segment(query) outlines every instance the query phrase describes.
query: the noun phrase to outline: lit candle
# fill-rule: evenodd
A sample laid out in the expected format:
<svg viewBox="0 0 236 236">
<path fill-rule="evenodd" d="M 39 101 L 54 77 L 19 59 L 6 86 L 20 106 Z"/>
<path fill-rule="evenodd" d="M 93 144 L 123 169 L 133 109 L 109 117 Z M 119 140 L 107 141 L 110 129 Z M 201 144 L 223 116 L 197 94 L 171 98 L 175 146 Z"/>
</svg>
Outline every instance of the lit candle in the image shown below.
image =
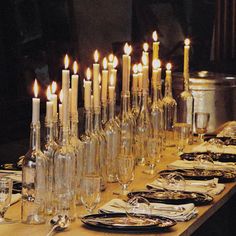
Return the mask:
<svg viewBox="0 0 236 236">
<path fill-rule="evenodd" d="M 46 93 L 47 99 L 50 100 L 46 102 L 46 122 L 48 123 L 52 122 L 53 116 L 54 104 L 51 100 L 50 102 L 51 98 L 51 94 L 52 96 L 50 86 L 48 86 Z"/>
<path fill-rule="evenodd" d="M 109 100 L 110 102 L 114 102 L 115 98 L 115 87 L 114 78 L 112 74 L 109 81 Z"/>
<path fill-rule="evenodd" d="M 63 92 L 61 89 L 59 96 L 60 101 L 61 103 L 59 105 L 59 119 L 62 124 L 63 118 L 63 104 L 62 106 L 63 98 Z"/>
<path fill-rule="evenodd" d="M 99 89 L 99 70 L 100 66 L 98 62 L 99 58 L 99 54 L 97 50 L 95 50 L 94 55 L 94 59 L 95 63 L 93 65 L 93 89 L 94 103 L 94 107 L 100 107 Z"/>
<path fill-rule="evenodd" d="M 91 107 L 91 80 L 90 82 L 91 78 L 91 72 L 90 68 L 87 68 L 86 73 L 86 79 L 88 80 L 84 80 L 84 104 L 85 110 L 89 110 Z"/>
<path fill-rule="evenodd" d="M 64 127 L 68 127 L 69 117 L 69 89 L 70 75 L 70 71 L 68 70 L 69 62 L 69 58 L 67 54 L 64 59 L 65 68 L 66 69 L 62 70 L 62 81 L 63 99 L 63 125 Z"/>
<path fill-rule="evenodd" d="M 147 63 L 148 68 L 149 66 L 149 55 L 148 50 L 149 46 L 148 43 L 144 43 L 143 45 L 143 49 L 142 56 L 147 58 L 145 59 Z"/>
<path fill-rule="evenodd" d="M 160 82 L 159 80 L 161 79 L 160 76 L 161 75 L 160 60 L 156 59 L 154 61 L 153 59 L 152 68 L 153 66 L 152 75 L 152 83 L 153 87 L 156 87 Z"/>
<path fill-rule="evenodd" d="M 114 56 L 111 52 L 111 54 L 109 54 L 108 59 L 108 77 L 109 79 L 111 75 L 111 71 L 113 67 Z"/>
<path fill-rule="evenodd" d="M 140 62 L 138 65 L 138 87 L 139 91 L 142 91 L 143 87 L 143 76 L 142 69 L 142 65 Z"/>
<path fill-rule="evenodd" d="M 143 73 L 143 89 L 147 91 L 149 86 L 148 73 L 147 59 L 146 56 L 142 56 L 142 61 L 143 65 L 142 69 Z"/>
<path fill-rule="evenodd" d="M 137 64 L 134 64 L 133 67 L 133 77 L 132 90 L 134 93 L 138 91 L 138 76 L 137 71 L 138 73 L 138 68 Z"/>
<path fill-rule="evenodd" d="M 186 40 L 185 38 L 184 45 L 185 43 L 184 48 L 184 69 L 183 76 L 184 74 L 184 79 L 188 79 L 189 77 L 189 56 L 190 44 L 190 40 L 187 38 Z"/>
<path fill-rule="evenodd" d="M 38 90 L 39 90 L 37 81 L 35 78 L 34 87 L 34 98 L 32 98 L 32 124 L 34 125 L 38 123 L 39 122 L 40 110 L 40 99 L 36 97 L 38 97 Z"/>
<path fill-rule="evenodd" d="M 117 69 L 116 68 L 118 64 L 118 60 L 116 56 L 114 56 L 113 65 L 113 67 L 111 71 L 111 75 L 113 76 L 114 80 L 114 85 L 116 88 L 117 74 Z"/>
<path fill-rule="evenodd" d="M 72 90 L 73 89 L 69 88 L 69 112 L 70 116 L 72 112 Z"/>
<path fill-rule="evenodd" d="M 122 57 L 122 64 L 123 62 L 122 69 L 123 69 L 122 74 L 122 92 L 125 93 L 129 91 L 130 75 L 130 69 L 131 61 L 131 57 L 129 56 L 133 48 L 126 43 L 124 47 L 124 53 L 125 53 Z"/>
<path fill-rule="evenodd" d="M 171 81 L 171 75 L 172 77 L 171 73 L 171 69 L 172 67 L 171 63 L 167 63 L 166 68 L 166 81 Z"/>
<path fill-rule="evenodd" d="M 103 64 L 102 77 L 102 94 L 101 99 L 103 103 L 106 103 L 107 101 L 107 94 L 108 78 L 108 73 L 107 66 L 108 63 L 107 60 L 106 56 L 103 60 Z"/>
<path fill-rule="evenodd" d="M 57 100 L 57 95 L 55 94 L 57 89 L 57 84 L 54 80 L 51 85 L 51 92 L 52 92 L 50 97 L 50 101 L 52 101 L 53 105 L 53 119 L 56 120 L 57 120 L 57 102 L 58 98 Z"/>
<path fill-rule="evenodd" d="M 78 65 L 76 61 L 74 61 L 73 66 L 73 70 L 74 74 L 72 75 L 71 82 L 71 88 L 72 92 L 71 97 L 71 114 L 72 118 L 76 118 L 78 111 L 77 113 L 78 101 L 78 81 L 79 77 L 77 73 L 78 71 Z"/>
<path fill-rule="evenodd" d="M 154 43 L 153 41 L 153 60 L 158 59 L 159 59 L 159 44 L 160 44 L 158 40 L 158 36 L 157 31 L 154 31 L 152 35 Z"/>
</svg>

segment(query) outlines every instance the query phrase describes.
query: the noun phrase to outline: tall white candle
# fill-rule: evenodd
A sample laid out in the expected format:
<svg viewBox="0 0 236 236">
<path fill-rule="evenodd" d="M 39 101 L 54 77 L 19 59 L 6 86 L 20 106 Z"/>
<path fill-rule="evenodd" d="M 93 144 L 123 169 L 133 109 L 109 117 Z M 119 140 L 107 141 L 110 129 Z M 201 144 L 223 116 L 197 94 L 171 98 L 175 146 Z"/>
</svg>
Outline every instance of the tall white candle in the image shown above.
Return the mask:
<svg viewBox="0 0 236 236">
<path fill-rule="evenodd" d="M 187 38 L 186 40 L 185 38 L 184 45 L 185 43 L 184 48 L 184 70 L 183 75 L 184 73 L 184 78 L 187 79 L 189 78 L 189 56 L 190 44 L 190 40 Z"/>
<path fill-rule="evenodd" d="M 160 69 L 160 60 L 156 59 L 154 61 L 153 59 L 152 68 L 153 66 L 152 75 L 152 83 L 153 87 L 156 87 L 158 85 L 158 81 L 160 78 L 160 72 L 162 72 L 158 69 Z"/>
<path fill-rule="evenodd" d="M 116 68 L 118 64 L 118 60 L 116 56 L 114 56 L 113 65 L 113 67 L 111 71 L 111 76 L 113 76 L 114 81 L 114 85 L 116 88 L 117 76 L 117 69 Z"/>
<path fill-rule="evenodd" d="M 35 97 L 33 98 L 32 99 L 32 124 L 37 124 L 38 121 L 39 123 L 40 111 L 40 100 L 41 99 L 37 98 L 38 96 L 38 92 L 39 90 L 37 81 L 35 78 L 34 87 L 34 95 Z"/>
<path fill-rule="evenodd" d="M 148 75 L 148 71 L 147 60 L 145 56 L 142 56 L 142 60 L 143 66 L 142 68 L 143 72 L 143 90 L 147 91 L 149 86 L 149 82 L 148 77 L 149 77 Z"/>
<path fill-rule="evenodd" d="M 69 64 L 69 60 L 68 55 L 66 55 L 64 61 L 65 65 L 65 69 L 63 70 L 62 71 L 62 81 L 63 99 L 63 125 L 64 127 L 68 127 L 69 123 L 69 89 L 70 75 L 70 71 L 68 69 Z"/>
<path fill-rule="evenodd" d="M 69 88 L 69 113 L 71 117 L 72 109 L 72 90 L 73 89 Z"/>
<path fill-rule="evenodd" d="M 93 65 L 93 89 L 94 103 L 94 107 L 100 107 L 100 103 L 99 90 L 99 72 L 100 66 L 98 62 L 99 58 L 99 54 L 97 50 L 95 50 L 94 55 L 94 59 L 95 63 Z"/>
<path fill-rule="evenodd" d="M 147 58 L 145 60 L 148 67 L 149 67 L 149 55 L 148 50 L 149 46 L 148 43 L 144 43 L 143 46 L 142 58 L 143 57 Z"/>
<path fill-rule="evenodd" d="M 126 43 L 124 47 L 124 51 L 125 53 L 122 57 L 122 64 L 123 62 L 122 69 L 122 92 L 125 93 L 129 91 L 130 75 L 130 69 L 131 61 L 131 57 L 129 56 L 133 48 Z"/>
<path fill-rule="evenodd" d="M 78 65 L 76 61 L 73 64 L 73 68 L 74 74 L 72 75 L 71 82 L 72 95 L 71 96 L 71 115 L 73 119 L 76 115 L 77 116 L 78 99 L 78 83 L 79 77 L 77 73 L 78 69 Z"/>
<path fill-rule="evenodd" d="M 171 63 L 167 63 L 166 68 L 166 81 L 171 81 L 172 76 L 171 71 L 172 66 Z"/>
<path fill-rule="evenodd" d="M 50 86 L 48 86 L 46 94 L 47 95 L 47 99 L 50 100 L 46 102 L 46 122 L 50 123 L 51 121 L 52 123 L 53 117 L 53 103 L 54 102 L 50 101 L 52 93 L 51 95 L 51 93 Z"/>
<path fill-rule="evenodd" d="M 159 59 L 159 44 L 160 44 L 158 40 L 158 35 L 156 31 L 154 31 L 152 35 L 154 41 L 153 44 L 153 60 L 158 59 Z"/>
<path fill-rule="evenodd" d="M 87 80 L 84 80 L 84 104 L 85 110 L 89 110 L 91 107 L 91 80 L 90 82 L 91 76 L 91 71 L 89 67 L 86 72 L 86 76 Z"/>
<path fill-rule="evenodd" d="M 50 101 L 52 101 L 53 105 L 53 118 L 56 122 L 57 118 L 57 107 L 58 101 L 57 101 L 58 99 L 56 93 L 55 95 L 57 88 L 57 83 L 54 81 L 53 80 L 51 87 L 52 88 L 51 91 L 52 93 L 50 97 Z"/>
<path fill-rule="evenodd" d="M 132 90 L 134 93 L 138 91 L 138 76 L 137 71 L 138 73 L 138 68 L 137 64 L 134 64 L 133 69 L 133 77 L 132 86 Z"/>
<path fill-rule="evenodd" d="M 102 94 L 101 99 L 103 103 L 106 103 L 107 101 L 107 95 L 108 79 L 108 74 L 107 65 L 107 61 L 106 56 L 103 60 L 103 64 L 102 77 Z"/>
<path fill-rule="evenodd" d="M 59 107 L 59 119 L 62 124 L 63 122 L 63 108 L 62 104 L 63 100 L 63 92 L 61 89 L 59 96 L 61 104 L 60 102 Z"/>
<path fill-rule="evenodd" d="M 140 62 L 138 65 L 138 90 L 141 91 L 142 91 L 143 87 L 143 76 L 142 69 L 142 65 Z"/>
<path fill-rule="evenodd" d="M 109 91 L 109 100 L 110 102 L 114 102 L 115 98 L 115 83 L 113 75 L 111 75 L 109 82 L 109 89 L 108 87 Z"/>
<path fill-rule="evenodd" d="M 113 68 L 114 55 L 111 53 L 110 55 L 109 53 L 108 60 L 108 78 L 110 78 L 112 72 L 111 72 Z"/>
</svg>

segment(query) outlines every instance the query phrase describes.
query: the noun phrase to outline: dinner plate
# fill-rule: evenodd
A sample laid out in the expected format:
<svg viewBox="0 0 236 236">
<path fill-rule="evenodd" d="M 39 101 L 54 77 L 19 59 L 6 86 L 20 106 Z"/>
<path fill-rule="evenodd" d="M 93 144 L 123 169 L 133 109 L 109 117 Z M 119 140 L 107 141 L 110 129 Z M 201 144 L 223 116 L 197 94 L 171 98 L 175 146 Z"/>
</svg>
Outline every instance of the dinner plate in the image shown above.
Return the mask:
<svg viewBox="0 0 236 236">
<path fill-rule="evenodd" d="M 131 198 L 135 196 L 141 196 L 147 199 L 148 201 L 153 202 L 157 202 L 169 204 L 178 204 L 193 203 L 196 205 L 205 205 L 211 203 L 213 199 L 210 195 L 201 193 L 177 191 L 178 192 L 170 191 L 166 191 L 153 188 L 153 186 L 148 185 L 146 186 L 150 189 L 146 191 L 133 191 L 128 194 L 128 197 Z"/>
<path fill-rule="evenodd" d="M 167 218 L 156 216 L 145 216 L 145 218 L 132 218 L 123 213 L 103 213 L 99 214 L 95 214 L 84 216 L 81 220 L 84 224 L 91 227 L 105 229 L 123 231 L 151 231 L 165 229 L 169 228 L 175 225 L 176 223 L 175 221 Z"/>
<path fill-rule="evenodd" d="M 224 145 L 229 146 L 227 145 L 232 145 L 236 146 L 236 139 L 229 137 L 206 137 L 205 139 L 204 137 L 204 141 L 208 141 L 213 138 L 216 139 L 220 140 L 224 142 Z"/>
<path fill-rule="evenodd" d="M 189 153 L 184 153 L 180 155 L 180 158 L 184 160 L 195 160 L 197 157 L 198 156 L 203 154 L 206 155 L 210 156 L 213 160 L 213 161 L 228 162 L 236 162 L 236 154 L 217 153 L 203 152 L 193 152 Z"/>
</svg>

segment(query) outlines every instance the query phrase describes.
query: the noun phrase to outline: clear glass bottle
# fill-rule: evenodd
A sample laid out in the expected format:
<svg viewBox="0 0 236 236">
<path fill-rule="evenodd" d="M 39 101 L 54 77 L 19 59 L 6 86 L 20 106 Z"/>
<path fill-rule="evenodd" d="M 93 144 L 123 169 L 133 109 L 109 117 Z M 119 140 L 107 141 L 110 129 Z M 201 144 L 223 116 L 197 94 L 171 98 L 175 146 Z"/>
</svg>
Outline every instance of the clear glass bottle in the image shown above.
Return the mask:
<svg viewBox="0 0 236 236">
<path fill-rule="evenodd" d="M 47 198 L 47 183 L 48 159 L 42 152 L 40 148 L 40 122 L 35 123 L 37 124 L 32 123 L 31 125 L 30 142 L 30 146 L 29 151 L 25 154 L 22 165 L 22 196 L 21 215 L 21 219 L 22 223 L 31 224 L 40 224 L 45 223 L 45 210 Z"/>
<path fill-rule="evenodd" d="M 175 99 L 173 98 L 172 93 L 172 81 L 171 76 L 167 76 L 165 82 L 165 94 L 163 100 L 164 119 L 164 123 L 165 141 L 165 146 L 174 146 L 174 143 L 173 138 L 174 140 L 173 133 L 173 126 L 176 121 L 177 111 L 177 104 Z"/>
<path fill-rule="evenodd" d="M 84 161 L 84 146 L 83 142 L 79 139 L 78 128 L 78 114 L 73 114 L 71 118 L 71 126 L 70 139 L 70 143 L 74 149 L 75 151 L 76 162 L 75 165 L 75 183 L 76 201 L 76 205 L 77 205 L 81 204 L 80 195 L 80 184 L 83 173 Z"/>
<path fill-rule="evenodd" d="M 69 125 L 67 125 L 63 122 L 61 138 L 62 138 L 61 143 L 54 156 L 54 170 L 55 196 L 56 194 L 55 203 L 55 214 L 68 215 L 71 220 L 75 220 L 75 192 L 75 168 L 76 160 L 75 151 L 73 147 L 70 143 L 69 130 Z"/>
<path fill-rule="evenodd" d="M 98 150 L 99 166 L 99 170 L 101 178 L 101 189 L 102 191 L 106 189 L 107 181 L 107 174 L 106 176 L 107 170 L 107 147 L 107 142 L 104 130 L 103 129 L 101 123 L 101 111 L 100 107 L 96 107 L 95 109 L 94 107 L 94 131 L 93 131 L 96 136 L 98 140 Z"/>
<path fill-rule="evenodd" d="M 192 94 L 189 88 L 189 78 L 187 74 L 184 79 L 184 91 L 181 92 L 180 96 L 178 96 L 177 101 L 177 122 L 181 123 L 185 123 L 189 124 L 191 128 L 190 132 L 190 136 L 189 140 L 190 144 L 192 142 L 192 138 L 193 120 L 193 115 L 194 103 L 194 99 Z"/>
<path fill-rule="evenodd" d="M 152 132 L 152 126 L 150 118 L 150 114 L 148 108 L 148 95 L 147 91 L 143 90 L 141 106 L 139 114 L 137 120 L 136 124 L 135 141 L 136 159 L 138 165 L 145 165 L 145 159 L 147 155 L 147 142 Z"/>
<path fill-rule="evenodd" d="M 107 143 L 107 178 L 108 182 L 117 182 L 117 158 L 119 154 L 120 150 L 120 128 L 115 119 L 115 103 L 112 99 L 109 103 L 109 119 L 105 126 L 104 130 L 105 132 Z"/>
<path fill-rule="evenodd" d="M 54 191 L 54 175 L 53 177 L 54 171 L 54 156 L 56 151 L 58 147 L 58 145 L 55 141 L 54 139 L 55 131 L 54 132 L 55 127 L 54 123 L 51 121 L 48 122 L 46 118 L 45 125 L 45 144 L 44 144 L 42 149 L 43 153 L 47 156 L 48 160 L 48 185 L 47 194 L 46 213 L 48 215 L 52 215 L 54 212 L 54 196 L 55 198 Z"/>
<path fill-rule="evenodd" d="M 138 115 L 140 110 L 138 98 L 138 92 L 132 92 L 132 107 L 131 111 L 133 115 L 135 120 L 137 120 Z"/>
<path fill-rule="evenodd" d="M 102 117 L 101 121 L 102 127 L 105 127 L 106 122 L 108 121 L 107 106 L 107 102 L 102 102 L 102 108 L 101 109 Z"/>
</svg>

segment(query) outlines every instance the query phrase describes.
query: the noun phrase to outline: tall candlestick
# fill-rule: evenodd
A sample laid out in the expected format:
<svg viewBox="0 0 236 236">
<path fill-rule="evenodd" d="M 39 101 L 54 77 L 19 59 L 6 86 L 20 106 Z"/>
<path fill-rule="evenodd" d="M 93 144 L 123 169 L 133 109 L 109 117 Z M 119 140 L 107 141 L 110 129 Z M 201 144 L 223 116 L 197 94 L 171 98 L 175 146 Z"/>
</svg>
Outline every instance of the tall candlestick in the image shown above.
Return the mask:
<svg viewBox="0 0 236 236">
<path fill-rule="evenodd" d="M 111 72 L 113 68 L 114 55 L 111 53 L 110 55 L 109 53 L 108 60 L 108 78 L 110 78 L 112 72 Z"/>
<path fill-rule="evenodd" d="M 143 71 L 143 88 L 146 92 L 147 91 L 149 86 L 148 73 L 147 58 L 144 56 L 142 56 L 142 61 L 143 65 L 142 69 Z"/>
<path fill-rule="evenodd" d="M 116 88 L 117 74 L 117 69 L 116 68 L 118 64 L 118 60 L 116 56 L 114 56 L 113 65 L 113 67 L 111 71 L 111 76 L 113 76 L 114 80 L 114 85 Z"/>
<path fill-rule="evenodd" d="M 122 70 L 123 68 L 122 75 L 122 92 L 125 93 L 129 91 L 130 75 L 130 69 L 131 61 L 131 57 L 129 56 L 133 48 L 126 43 L 124 47 L 124 51 L 125 53 L 122 57 L 122 63 L 123 61 Z"/>
<path fill-rule="evenodd" d="M 100 107 L 100 103 L 99 90 L 99 70 L 100 66 L 98 62 L 99 58 L 99 54 L 97 50 L 95 50 L 94 55 L 94 59 L 95 63 L 93 65 L 93 89 L 94 103 L 94 107 Z"/>
<path fill-rule="evenodd" d="M 109 91 L 109 101 L 111 102 L 115 100 L 115 83 L 113 75 L 111 75 L 109 82 L 109 89 L 108 87 Z"/>
<path fill-rule="evenodd" d="M 77 117 L 78 97 L 78 83 L 79 77 L 77 73 L 78 71 L 78 65 L 76 61 L 75 60 L 73 64 L 73 68 L 74 74 L 72 75 L 71 82 L 71 88 L 72 92 L 71 97 L 71 114 L 72 118 L 76 118 Z"/>
<path fill-rule="evenodd" d="M 53 115 L 53 105 L 54 105 L 52 101 L 50 101 L 51 99 L 51 95 L 52 95 L 51 93 L 50 86 L 48 86 L 46 94 L 47 95 L 47 99 L 50 100 L 46 102 L 46 122 L 50 123 L 51 121 L 52 123 Z"/>
<path fill-rule="evenodd" d="M 107 95 L 108 79 L 108 74 L 107 65 L 107 61 L 106 56 L 103 60 L 103 64 L 102 77 L 102 94 L 101 99 L 103 103 L 106 103 L 107 101 Z"/>
<path fill-rule="evenodd" d="M 152 67 L 153 65 L 152 76 L 152 84 L 154 88 L 161 82 L 159 81 L 161 78 L 161 71 L 160 64 L 161 66 L 160 60 L 155 60 L 157 59 L 153 60 Z"/>
<path fill-rule="evenodd" d="M 153 44 L 153 60 L 159 59 L 159 44 L 160 44 L 158 40 L 158 36 L 157 31 L 154 31 L 152 35 L 154 41 Z"/>
<path fill-rule="evenodd" d="M 84 104 L 85 110 L 89 110 L 91 107 L 91 80 L 90 82 L 91 76 L 91 71 L 89 67 L 86 72 L 86 76 L 87 80 L 84 80 Z"/>
<path fill-rule="evenodd" d="M 185 38 L 184 45 L 185 43 L 184 48 L 184 70 L 183 74 L 185 79 L 189 79 L 189 56 L 190 44 L 190 40 L 187 38 L 186 40 Z"/>
<path fill-rule="evenodd" d="M 59 119 L 62 124 L 63 122 L 63 108 L 62 104 L 63 100 L 63 92 L 61 89 L 59 96 L 61 104 L 60 102 L 59 107 Z"/>
<path fill-rule="evenodd" d="M 138 90 L 141 91 L 142 91 L 143 87 L 143 76 L 142 69 L 142 65 L 140 62 L 138 65 Z"/>
<path fill-rule="evenodd" d="M 53 118 L 56 122 L 57 118 L 57 107 L 58 101 L 56 93 L 55 95 L 57 88 L 57 84 L 54 80 L 51 85 L 51 92 L 52 92 L 50 96 L 50 101 L 52 101 L 53 105 Z"/>
<path fill-rule="evenodd" d="M 147 66 L 149 67 L 149 55 L 148 50 L 149 46 L 148 43 L 144 43 L 143 46 L 142 58 L 143 57 L 147 58 L 145 59 L 146 61 Z"/>
<path fill-rule="evenodd" d="M 69 123 L 68 124 L 69 120 L 69 87 L 70 75 L 70 71 L 68 69 L 69 63 L 69 59 L 68 55 L 66 55 L 64 60 L 65 68 L 66 69 L 62 70 L 62 81 L 63 99 L 63 127 L 68 127 Z"/>
<path fill-rule="evenodd" d="M 138 73 L 138 68 L 137 64 L 134 64 L 133 69 L 133 79 L 132 83 L 133 81 L 132 86 L 132 90 L 134 93 L 138 91 L 138 76 L 137 71 Z"/>
<path fill-rule="evenodd" d="M 34 87 L 34 98 L 32 98 L 32 124 L 37 124 L 35 123 L 39 122 L 40 110 L 40 99 L 36 97 L 38 97 L 38 90 L 39 90 L 37 81 L 35 78 Z"/>
</svg>

